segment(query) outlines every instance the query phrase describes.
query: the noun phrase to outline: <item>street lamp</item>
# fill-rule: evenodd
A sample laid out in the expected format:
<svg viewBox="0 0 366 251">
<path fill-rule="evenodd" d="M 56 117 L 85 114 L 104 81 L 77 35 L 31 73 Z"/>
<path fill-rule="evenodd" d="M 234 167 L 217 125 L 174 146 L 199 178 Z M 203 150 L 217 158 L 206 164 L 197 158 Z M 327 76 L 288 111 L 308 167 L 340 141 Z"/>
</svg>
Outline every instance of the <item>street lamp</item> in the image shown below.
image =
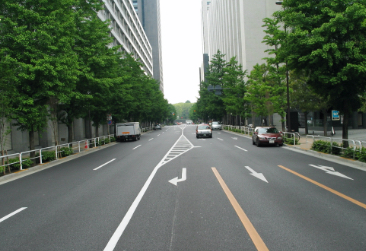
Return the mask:
<svg viewBox="0 0 366 251">
<path fill-rule="evenodd" d="M 287 60 L 286 58 L 286 77 L 287 93 L 287 128 L 290 133 L 291 129 L 290 114 L 290 108 L 289 91 L 289 83 L 288 72 L 287 65 L 288 67 Z M 276 1 L 276 5 L 282 5 L 283 1 Z M 286 26 L 285 24 L 284 28 L 286 35 Z"/>
</svg>

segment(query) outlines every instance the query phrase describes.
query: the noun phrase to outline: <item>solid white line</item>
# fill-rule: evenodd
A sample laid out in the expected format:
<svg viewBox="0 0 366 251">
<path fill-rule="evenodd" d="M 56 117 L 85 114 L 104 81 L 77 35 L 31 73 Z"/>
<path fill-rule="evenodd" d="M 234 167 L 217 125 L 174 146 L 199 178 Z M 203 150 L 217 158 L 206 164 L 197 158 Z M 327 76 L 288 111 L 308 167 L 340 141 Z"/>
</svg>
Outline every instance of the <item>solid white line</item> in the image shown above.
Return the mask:
<svg viewBox="0 0 366 251">
<path fill-rule="evenodd" d="M 164 164 L 164 160 L 165 160 L 172 149 L 176 146 L 180 139 L 184 136 L 183 133 L 183 127 L 181 137 L 179 138 L 163 158 L 159 163 L 154 169 L 147 180 L 137 196 L 124 217 L 116 230 L 107 244 L 107 245 L 104 250 L 105 251 L 113 251 L 123 233 L 130 221 L 141 200 L 148 188 L 151 182 L 159 168 Z"/>
<path fill-rule="evenodd" d="M 28 207 L 23 207 L 15 211 L 0 219 L 0 224 L 3 220 L 4 221 L 9 218 L 22 211 Z"/>
<path fill-rule="evenodd" d="M 134 150 L 141 146 L 142 145 L 139 145 L 134 148 L 132 149 Z"/>
<path fill-rule="evenodd" d="M 94 169 L 92 170 L 97 170 L 102 167 L 110 163 L 111 162 L 112 162 L 117 158 L 115 158 L 109 161 Z"/>
<path fill-rule="evenodd" d="M 240 149 L 244 151 L 248 151 L 247 150 L 239 147 L 235 145 L 235 147 Z"/>
</svg>

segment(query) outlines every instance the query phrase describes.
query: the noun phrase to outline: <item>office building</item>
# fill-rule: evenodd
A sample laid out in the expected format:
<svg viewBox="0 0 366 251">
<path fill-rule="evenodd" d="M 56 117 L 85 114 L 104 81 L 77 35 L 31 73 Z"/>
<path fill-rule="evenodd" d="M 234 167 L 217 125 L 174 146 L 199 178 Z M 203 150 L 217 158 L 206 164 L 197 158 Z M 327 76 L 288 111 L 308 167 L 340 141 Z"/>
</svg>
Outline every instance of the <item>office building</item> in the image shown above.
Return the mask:
<svg viewBox="0 0 366 251">
<path fill-rule="evenodd" d="M 247 69 L 249 73 L 258 62 L 260 64 L 265 62 L 264 58 L 269 56 L 265 51 L 269 47 L 261 42 L 265 35 L 263 26 L 263 19 L 272 15 L 275 11 L 280 9 L 281 6 L 276 5 L 274 0 L 229 0 L 202 0 L 202 35 L 203 53 L 208 55 L 210 61 L 215 53 L 219 50 L 226 55 L 224 60 L 229 61 L 234 55 L 242 66 L 243 70 Z M 201 75 L 201 80 L 205 78 Z"/>
<path fill-rule="evenodd" d="M 133 6 L 138 16 L 143 28 L 150 43 L 152 48 L 153 68 L 153 78 L 160 82 L 160 90 L 164 93 L 163 71 L 162 66 L 162 58 L 161 41 L 160 8 L 160 0 L 132 0 Z"/>
<path fill-rule="evenodd" d="M 153 76 L 153 69 L 152 48 L 139 19 L 132 3 L 131 0 L 103 0 L 104 4 L 104 10 L 98 12 L 98 17 L 103 21 L 110 20 L 112 29 L 111 34 L 114 40 L 112 45 L 121 45 L 123 50 L 128 53 L 132 53 L 136 59 L 140 60 L 143 65 L 143 68 L 146 74 Z"/>
</svg>

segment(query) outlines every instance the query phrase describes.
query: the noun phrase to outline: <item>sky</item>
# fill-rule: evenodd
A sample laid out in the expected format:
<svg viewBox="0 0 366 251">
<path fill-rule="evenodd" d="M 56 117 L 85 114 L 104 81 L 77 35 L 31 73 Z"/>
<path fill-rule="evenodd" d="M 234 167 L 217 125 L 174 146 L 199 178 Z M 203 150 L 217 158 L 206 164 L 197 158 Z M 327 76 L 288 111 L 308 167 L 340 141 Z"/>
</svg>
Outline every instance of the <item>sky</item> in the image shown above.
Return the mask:
<svg viewBox="0 0 366 251">
<path fill-rule="evenodd" d="M 161 37 L 162 49 L 163 72 L 164 90 L 164 95 L 170 104 L 183 103 L 188 100 L 194 104 L 197 100 L 199 88 L 199 68 L 202 62 L 201 22 L 201 0 L 160 0 Z"/>
</svg>

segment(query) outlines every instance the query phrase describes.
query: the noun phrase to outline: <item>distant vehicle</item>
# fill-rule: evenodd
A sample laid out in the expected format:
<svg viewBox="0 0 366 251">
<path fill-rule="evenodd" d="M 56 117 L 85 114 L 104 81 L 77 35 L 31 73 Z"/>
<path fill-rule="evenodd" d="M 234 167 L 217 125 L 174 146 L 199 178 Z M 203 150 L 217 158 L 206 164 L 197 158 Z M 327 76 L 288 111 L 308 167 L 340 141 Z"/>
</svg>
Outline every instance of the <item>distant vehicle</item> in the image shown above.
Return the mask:
<svg viewBox="0 0 366 251">
<path fill-rule="evenodd" d="M 186 124 L 193 124 L 193 121 L 191 120 L 186 120 Z"/>
<path fill-rule="evenodd" d="M 217 121 L 213 121 L 212 124 L 212 130 L 222 130 L 222 125 Z"/>
<path fill-rule="evenodd" d="M 117 141 L 122 141 L 133 140 L 135 141 L 140 140 L 141 135 L 141 131 L 140 127 L 139 122 L 129 122 L 125 123 L 117 123 L 116 126 L 116 133 L 115 137 Z"/>
<path fill-rule="evenodd" d="M 161 130 L 162 129 L 160 124 L 156 124 L 153 129 L 156 130 Z"/>
<path fill-rule="evenodd" d="M 212 138 L 212 131 L 211 127 L 207 124 L 201 124 L 196 127 L 196 138 L 203 137 L 207 137 Z"/>
<path fill-rule="evenodd" d="M 256 127 L 252 136 L 252 144 L 257 146 L 258 147 L 261 145 L 270 145 L 268 144 L 282 146 L 283 144 L 283 137 L 281 133 L 274 127 L 266 127 L 262 126 L 264 127 Z"/>
</svg>

